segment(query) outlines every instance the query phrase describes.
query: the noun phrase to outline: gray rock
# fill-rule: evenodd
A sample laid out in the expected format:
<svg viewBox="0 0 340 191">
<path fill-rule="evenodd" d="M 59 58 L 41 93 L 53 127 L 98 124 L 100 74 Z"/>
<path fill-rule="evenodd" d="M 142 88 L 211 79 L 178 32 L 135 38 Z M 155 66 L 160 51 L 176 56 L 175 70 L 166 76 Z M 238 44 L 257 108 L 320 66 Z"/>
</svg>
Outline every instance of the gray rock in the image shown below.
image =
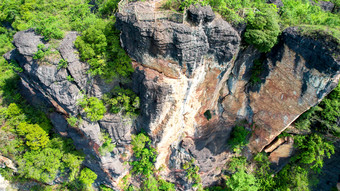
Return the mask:
<svg viewBox="0 0 340 191">
<path fill-rule="evenodd" d="M 121 36 L 121 40 L 124 48 L 133 59 L 150 67 L 155 68 L 165 68 L 159 66 L 159 63 L 155 63 L 155 59 L 161 58 L 165 60 L 172 59 L 176 64 L 170 68 L 173 69 L 179 67 L 189 78 L 198 66 L 200 66 L 203 55 L 211 54 L 222 63 L 228 62 L 232 59 L 232 55 L 237 52 L 241 40 L 238 34 L 227 22 L 219 19 L 210 20 L 214 18 L 212 15 L 211 8 L 207 7 L 203 7 L 202 9 L 192 9 L 199 15 L 211 22 L 197 27 L 191 27 L 185 24 L 180 24 L 169 21 L 164 21 L 157 24 L 157 27 L 151 22 L 142 21 L 136 22 L 127 15 L 117 14 L 117 18 L 116 27 L 122 31 Z M 161 73 L 168 75 L 166 71 Z"/>
<path fill-rule="evenodd" d="M 43 44 L 43 37 L 39 35 L 36 34 L 33 29 L 27 29 L 29 30 L 17 32 L 14 36 L 13 39 L 14 40 L 14 44 L 18 49 L 19 53 L 25 56 L 33 56 L 38 50 L 37 46 L 40 44 Z"/>
<path fill-rule="evenodd" d="M 200 23 L 204 23 L 202 24 L 208 23 L 214 20 L 215 16 L 215 15 L 211 7 L 209 6 L 205 6 L 203 7 L 199 4 L 195 4 L 197 5 L 191 5 L 188 10 L 188 17 L 194 24 L 199 25 Z"/>
</svg>

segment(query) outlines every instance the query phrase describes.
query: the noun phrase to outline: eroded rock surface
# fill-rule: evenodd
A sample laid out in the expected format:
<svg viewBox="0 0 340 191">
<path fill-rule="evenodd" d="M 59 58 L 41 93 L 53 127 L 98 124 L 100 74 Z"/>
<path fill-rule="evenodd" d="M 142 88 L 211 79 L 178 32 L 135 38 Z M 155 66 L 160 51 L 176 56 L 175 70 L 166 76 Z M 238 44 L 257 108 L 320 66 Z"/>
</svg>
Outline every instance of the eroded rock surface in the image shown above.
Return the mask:
<svg viewBox="0 0 340 191">
<path fill-rule="evenodd" d="M 228 145 L 231 130 L 237 121 L 246 119 L 254 132 L 250 140 L 249 149 L 254 152 L 260 151 L 305 111 L 316 104 L 335 87 L 339 79 L 339 46 L 332 38 L 320 35 L 317 40 L 302 35 L 297 28 L 287 28 L 282 34 L 277 45 L 267 54 L 260 53 L 251 46 L 240 46 L 241 39 L 237 31 L 228 23 L 212 13 L 210 7 L 194 7 L 189 10 L 190 17 L 182 23 L 163 20 L 138 20 L 133 10 L 137 5 L 149 12 L 154 10 L 152 6 L 144 6 L 142 2 L 132 2 L 127 6 L 127 11 L 117 14 L 116 26 L 121 32 L 121 44 L 133 60 L 134 71 L 129 87 L 140 96 L 141 110 L 139 117 L 135 120 L 112 114 L 106 114 L 103 119 L 97 122 L 84 121 L 78 128 L 70 127 L 65 120 L 67 116 L 85 116 L 82 110 L 77 104 L 77 100 L 81 99 L 83 95 L 100 97 L 120 83 L 116 80 L 107 83 L 99 78 L 88 75 L 89 65 L 80 61 L 73 44 L 78 34 L 70 31 L 58 46 L 56 55 L 47 57 L 39 61 L 32 58 L 37 49 L 37 45 L 45 42 L 32 30 L 18 32 L 13 39 L 16 49 L 4 55 L 8 60 L 15 59 L 24 70 L 20 75 L 23 81 L 23 87 L 27 87 L 27 94 L 38 95 L 57 110 L 49 115 L 55 128 L 61 135 L 72 137 L 77 148 L 83 150 L 87 156 L 85 164 L 98 174 L 99 180 L 117 188 L 117 183 L 128 171 L 129 167 L 122 164 L 131 155 L 130 148 L 131 134 L 143 129 L 151 136 L 153 145 L 157 148 L 159 154 L 156 163 L 156 168 L 164 166 L 166 170 L 161 173 L 166 179 L 177 183 L 179 190 L 191 190 L 190 185 L 186 184 L 185 172 L 182 168 L 183 164 L 195 157 L 195 164 L 199 165 L 204 187 L 220 181 L 221 168 L 231 154 Z M 115 150 L 102 157 L 98 151 L 102 142 L 102 131 L 108 132 L 116 144 Z M 262 60 L 264 70 L 260 77 L 260 84 L 249 84 L 253 64 L 256 59 Z M 58 61 L 63 58 L 69 62 L 67 68 L 58 68 Z M 74 78 L 73 82 L 67 81 L 67 76 Z M 209 113 L 212 117 L 207 120 L 205 113 Z"/>
<path fill-rule="evenodd" d="M 43 38 L 30 29 L 30 30 L 18 32 L 14 37 L 14 44 L 16 48 L 4 56 L 9 60 L 16 60 L 23 69 L 23 72 L 19 73 L 22 81 L 21 89 L 23 93 L 31 103 L 37 103 L 37 99 L 31 99 L 30 97 L 40 98 L 44 99 L 44 103 L 54 107 L 56 111 L 49 115 L 52 122 L 57 132 L 64 136 L 71 137 L 74 141 L 76 148 L 82 150 L 86 155 L 85 165 L 89 167 L 97 173 L 100 181 L 116 186 L 117 179 L 127 172 L 127 168 L 123 165 L 124 161 L 120 160 L 120 155 L 126 151 L 125 146 L 131 141 L 130 133 L 133 122 L 129 119 L 122 120 L 120 116 L 105 115 L 103 119 L 97 122 L 91 122 L 84 117 L 80 126 L 75 128 L 68 125 L 66 118 L 70 116 L 84 116 L 83 111 L 77 103 L 85 94 L 90 97 L 94 96 L 100 98 L 104 94 L 108 92 L 118 83 L 114 80 L 108 84 L 98 77 L 91 77 L 87 71 L 89 67 L 88 63 L 81 62 L 74 46 L 74 42 L 78 34 L 75 32 L 70 32 L 66 34 L 64 39 L 58 43 L 57 50 L 52 49 L 53 53 L 39 60 L 32 59 L 35 53 L 39 44 L 43 44 L 47 47 L 51 45 L 42 40 Z M 116 144 L 114 152 L 107 155 L 103 156 L 97 151 L 103 142 L 102 135 L 103 131 L 109 133 Z M 60 59 L 67 60 L 68 64 L 66 68 L 62 68 L 58 67 Z M 67 76 L 71 76 L 75 81 L 67 81 Z"/>
</svg>

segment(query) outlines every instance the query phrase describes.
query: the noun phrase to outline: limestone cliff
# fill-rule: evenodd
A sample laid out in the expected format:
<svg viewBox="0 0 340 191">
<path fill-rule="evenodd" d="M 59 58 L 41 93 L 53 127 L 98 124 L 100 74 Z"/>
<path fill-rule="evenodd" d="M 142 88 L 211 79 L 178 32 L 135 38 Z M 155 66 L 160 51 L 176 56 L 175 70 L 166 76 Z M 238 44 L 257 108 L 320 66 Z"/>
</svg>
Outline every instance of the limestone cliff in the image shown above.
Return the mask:
<svg viewBox="0 0 340 191">
<path fill-rule="evenodd" d="M 210 7 L 191 7 L 184 22 L 178 23 L 167 20 L 138 20 L 133 10 L 117 14 L 116 26 L 121 32 L 121 44 L 133 60 L 135 71 L 132 76 L 132 82 L 127 85 L 137 93 L 141 101 L 141 114 L 134 120 L 110 113 L 96 123 L 84 120 L 79 128 L 70 127 L 64 118 L 70 115 L 84 116 L 83 111 L 76 103 L 84 94 L 100 98 L 120 82 L 116 80 L 107 83 L 99 78 L 87 74 L 88 64 L 80 61 L 73 44 L 78 34 L 70 31 L 57 46 L 44 42 L 42 37 L 30 30 L 18 32 L 14 37 L 15 49 L 4 56 L 9 60 L 16 60 L 24 70 L 19 74 L 26 94 L 41 98 L 57 110 L 49 115 L 57 131 L 62 135 L 72 137 L 78 149 L 82 149 L 86 155 L 86 164 L 99 175 L 99 180 L 116 187 L 118 180 L 128 172 L 129 166 L 122 163 L 131 156 L 130 142 L 131 134 L 143 129 L 151 136 L 153 144 L 159 153 L 155 167 L 166 166 L 162 175 L 171 181 L 179 183 L 178 190 L 189 190 L 189 186 L 183 183 L 184 173 L 181 169 L 183 162 L 195 157 L 205 187 L 220 180 L 221 168 L 231 154 L 227 144 L 232 128 L 237 121 L 246 119 L 253 129 L 249 151 L 256 152 L 260 151 L 306 110 L 317 103 L 335 87 L 339 80 L 340 69 L 339 44 L 329 36 L 319 36 L 315 39 L 302 34 L 298 28 L 286 28 L 280 37 L 279 42 L 268 54 L 262 54 L 252 47 L 243 45 L 240 38 L 241 31 L 236 30 L 219 16 L 215 16 Z M 102 157 L 97 150 L 102 143 L 101 130 L 108 132 L 117 146 L 113 152 Z M 38 62 L 32 58 L 40 42 L 58 50 L 53 56 L 49 56 Z M 261 60 L 264 68 L 258 84 L 250 84 L 252 66 L 255 60 Z M 134 2 L 127 5 L 127 11 L 136 8 L 153 10 L 152 6 L 142 2 Z M 58 61 L 62 58 L 68 61 L 68 68 L 58 68 Z M 207 111 L 213 116 L 209 120 L 204 116 Z M 66 76 L 71 76 L 75 81 L 68 81 Z"/>
</svg>

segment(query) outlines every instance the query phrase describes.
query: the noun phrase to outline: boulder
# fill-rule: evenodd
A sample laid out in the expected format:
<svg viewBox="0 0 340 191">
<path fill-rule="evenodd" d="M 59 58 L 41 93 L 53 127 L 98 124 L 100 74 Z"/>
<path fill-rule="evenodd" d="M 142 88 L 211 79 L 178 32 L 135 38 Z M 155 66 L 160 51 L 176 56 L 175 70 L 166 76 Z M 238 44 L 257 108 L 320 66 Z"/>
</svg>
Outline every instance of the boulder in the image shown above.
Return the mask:
<svg viewBox="0 0 340 191">
<path fill-rule="evenodd" d="M 204 23 L 208 23 L 214 20 L 215 16 L 215 15 L 211 7 L 209 6 L 203 6 L 203 8 L 200 4 L 196 4 L 194 5 L 190 5 L 189 9 L 188 10 L 188 19 L 192 21 L 194 24 L 198 25 L 201 23 L 206 24 Z"/>
</svg>

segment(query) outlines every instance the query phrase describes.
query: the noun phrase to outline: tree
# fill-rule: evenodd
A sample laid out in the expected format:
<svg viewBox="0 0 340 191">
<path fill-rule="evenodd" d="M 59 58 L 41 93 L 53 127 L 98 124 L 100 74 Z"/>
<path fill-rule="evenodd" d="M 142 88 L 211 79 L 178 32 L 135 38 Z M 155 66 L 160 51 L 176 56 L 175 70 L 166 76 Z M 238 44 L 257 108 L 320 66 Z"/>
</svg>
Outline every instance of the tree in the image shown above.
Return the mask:
<svg viewBox="0 0 340 191">
<path fill-rule="evenodd" d="M 91 186 L 97 178 L 97 176 L 93 171 L 88 168 L 84 168 L 83 170 L 82 168 L 80 175 L 79 180 L 82 184 L 84 189 L 90 190 L 92 186 Z"/>
<path fill-rule="evenodd" d="M 249 141 L 248 138 L 249 133 L 250 133 L 244 126 L 236 125 L 233 129 L 231 133 L 231 137 L 230 138 L 229 143 L 234 151 L 236 151 L 247 145 Z"/>
<path fill-rule="evenodd" d="M 230 189 L 234 191 L 247 191 L 251 190 L 252 191 L 256 191 L 258 190 L 258 186 L 255 178 L 254 175 L 250 174 L 249 174 L 243 170 L 239 170 L 230 177 L 226 182 L 226 186 Z"/>
<path fill-rule="evenodd" d="M 18 173 L 22 175 L 26 178 L 31 178 L 45 183 L 53 181 L 55 179 L 60 167 L 61 167 L 61 162 L 60 160 L 62 156 L 62 152 L 57 149 L 47 148 L 40 151 L 34 151 L 26 152 L 21 159 L 18 160 Z"/>
<path fill-rule="evenodd" d="M 249 14 L 247 20 L 247 27 L 244 36 L 246 42 L 253 45 L 262 52 L 266 52 L 270 51 L 272 47 L 276 44 L 278 35 L 280 34 L 280 27 L 278 23 L 279 19 L 276 8 L 272 4 L 267 6 L 263 6 L 260 10 L 262 11 L 257 11 L 253 14 Z"/>
<path fill-rule="evenodd" d="M 25 122 L 21 123 L 17 126 L 17 131 L 18 135 L 23 136 L 25 137 L 26 141 L 26 145 L 30 147 L 33 150 L 37 150 L 45 147 L 49 140 L 48 134 L 37 124 L 29 124 Z"/>
<path fill-rule="evenodd" d="M 83 108 L 85 113 L 86 113 L 87 118 L 88 118 L 92 121 L 97 121 L 103 118 L 104 114 L 106 113 L 106 109 L 102 101 L 95 97 L 91 97 L 89 98 L 85 97 L 79 101 L 78 104 Z"/>
</svg>

